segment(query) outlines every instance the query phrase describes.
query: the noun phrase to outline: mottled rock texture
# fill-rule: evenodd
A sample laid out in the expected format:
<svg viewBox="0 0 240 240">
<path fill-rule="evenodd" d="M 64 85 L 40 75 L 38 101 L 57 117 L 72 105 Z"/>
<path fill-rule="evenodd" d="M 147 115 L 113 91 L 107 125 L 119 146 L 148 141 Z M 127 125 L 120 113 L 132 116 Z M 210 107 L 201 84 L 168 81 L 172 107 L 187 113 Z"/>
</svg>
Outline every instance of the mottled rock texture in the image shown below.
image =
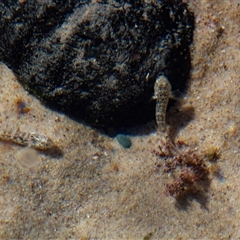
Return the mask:
<svg viewBox="0 0 240 240">
<path fill-rule="evenodd" d="M 167 76 L 172 85 L 173 91 L 178 90 L 182 91 L 185 87 L 190 69 L 190 61 L 189 44 L 191 43 L 194 25 L 193 15 L 187 10 L 187 6 L 179 1 L 81 1 L 77 0 L 61 1 L 46 0 L 38 1 L 11 1 L 0 1 L 0 60 L 13 70 L 24 87 L 49 106 L 65 113 L 76 119 L 81 119 L 92 126 L 99 128 L 119 127 L 143 122 L 154 118 L 155 103 L 152 99 L 154 82 L 159 75 L 163 74 Z"/>
</svg>

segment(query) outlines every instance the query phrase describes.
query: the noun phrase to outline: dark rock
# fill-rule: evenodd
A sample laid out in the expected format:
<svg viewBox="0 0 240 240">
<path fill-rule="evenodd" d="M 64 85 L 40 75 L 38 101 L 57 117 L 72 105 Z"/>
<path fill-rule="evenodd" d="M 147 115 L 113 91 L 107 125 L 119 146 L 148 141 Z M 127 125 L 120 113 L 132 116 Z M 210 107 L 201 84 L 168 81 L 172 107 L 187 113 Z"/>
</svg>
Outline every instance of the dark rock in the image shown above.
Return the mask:
<svg viewBox="0 0 240 240">
<path fill-rule="evenodd" d="M 193 16 L 187 9 L 186 5 L 178 1 L 144 1 L 125 1 L 105 0 L 88 1 L 72 0 L 64 1 L 56 0 L 22 1 L 9 0 L 0 2 L 0 60 L 13 70 L 24 87 L 49 106 L 68 114 L 76 119 L 82 119 L 87 123 L 98 128 L 117 127 L 140 123 L 154 118 L 155 103 L 152 99 L 154 82 L 159 74 L 165 74 L 171 82 L 173 90 L 178 90 L 182 91 L 185 87 L 190 69 L 190 60 L 189 45 L 192 40 L 194 21 Z"/>
</svg>

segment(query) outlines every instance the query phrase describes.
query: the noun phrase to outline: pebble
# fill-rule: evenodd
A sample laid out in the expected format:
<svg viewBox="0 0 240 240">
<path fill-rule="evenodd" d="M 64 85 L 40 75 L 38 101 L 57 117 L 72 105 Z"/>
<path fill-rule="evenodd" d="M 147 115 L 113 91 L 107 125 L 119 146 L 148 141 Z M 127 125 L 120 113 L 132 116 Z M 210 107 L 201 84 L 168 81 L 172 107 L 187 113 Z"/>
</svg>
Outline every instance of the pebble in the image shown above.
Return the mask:
<svg viewBox="0 0 240 240">
<path fill-rule="evenodd" d="M 132 144 L 131 139 L 127 136 L 123 134 L 118 134 L 116 137 L 117 140 L 121 146 L 127 149 L 130 148 Z"/>
</svg>

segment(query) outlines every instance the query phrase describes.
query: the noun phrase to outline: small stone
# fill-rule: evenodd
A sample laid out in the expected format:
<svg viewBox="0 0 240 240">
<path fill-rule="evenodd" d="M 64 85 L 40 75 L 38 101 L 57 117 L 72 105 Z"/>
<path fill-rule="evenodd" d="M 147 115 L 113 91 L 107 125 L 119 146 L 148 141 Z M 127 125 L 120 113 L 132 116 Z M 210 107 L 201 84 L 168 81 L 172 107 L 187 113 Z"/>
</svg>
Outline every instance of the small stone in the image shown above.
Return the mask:
<svg viewBox="0 0 240 240">
<path fill-rule="evenodd" d="M 127 136 L 122 134 L 118 134 L 116 137 L 117 141 L 121 144 L 120 145 L 127 149 L 128 148 L 130 148 L 132 144 L 130 138 Z"/>
</svg>

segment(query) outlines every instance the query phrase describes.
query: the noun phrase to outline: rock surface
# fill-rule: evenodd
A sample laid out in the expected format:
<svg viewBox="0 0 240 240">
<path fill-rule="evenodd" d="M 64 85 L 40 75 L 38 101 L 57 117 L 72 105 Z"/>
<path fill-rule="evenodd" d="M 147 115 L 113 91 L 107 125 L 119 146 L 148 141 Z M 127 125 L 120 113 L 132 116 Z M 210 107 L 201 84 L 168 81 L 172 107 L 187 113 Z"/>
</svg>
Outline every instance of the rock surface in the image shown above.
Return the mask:
<svg viewBox="0 0 240 240">
<path fill-rule="evenodd" d="M 116 127 L 140 123 L 154 118 L 153 86 L 157 76 L 163 74 L 167 76 L 172 85 L 173 91 L 178 90 L 182 91 L 185 87 L 190 69 L 190 59 L 189 46 L 191 42 L 194 25 L 193 15 L 187 10 L 186 4 L 172 1 L 152 3 L 136 1 L 65 1 L 47 1 L 0 1 L 0 60 L 13 70 L 24 87 L 48 105 L 77 119 L 82 119 L 87 123 L 98 128 Z"/>
</svg>

